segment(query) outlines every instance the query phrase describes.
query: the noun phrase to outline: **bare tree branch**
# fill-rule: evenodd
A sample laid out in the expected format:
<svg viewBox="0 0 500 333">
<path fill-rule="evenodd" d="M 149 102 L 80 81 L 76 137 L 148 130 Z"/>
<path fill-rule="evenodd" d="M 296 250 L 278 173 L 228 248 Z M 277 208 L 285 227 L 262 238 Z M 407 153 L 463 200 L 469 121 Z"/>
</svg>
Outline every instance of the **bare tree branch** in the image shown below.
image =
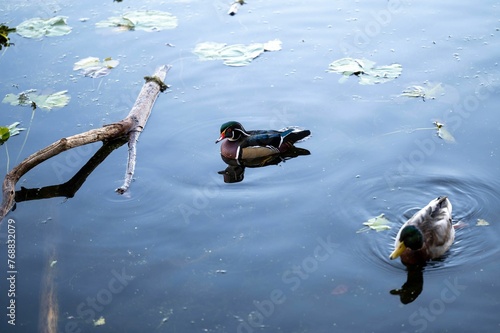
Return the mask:
<svg viewBox="0 0 500 333">
<path fill-rule="evenodd" d="M 143 131 L 159 92 L 166 90 L 166 85 L 162 82 L 171 66 L 162 66 L 156 70 L 152 77 L 145 77 L 146 81 L 134 105 L 126 118 L 118 122 L 65 138 L 59 140 L 31 155 L 24 160 L 10 171 L 5 177 L 2 190 L 3 198 L 0 208 L 0 223 L 15 204 L 15 185 L 22 176 L 41 163 L 62 152 L 74 148 L 99 141 L 106 141 L 115 139 L 124 136 L 128 136 L 129 153 L 127 167 L 124 184 L 116 191 L 121 194 L 127 191 L 133 178 L 136 160 L 136 146 L 139 135 Z"/>
</svg>

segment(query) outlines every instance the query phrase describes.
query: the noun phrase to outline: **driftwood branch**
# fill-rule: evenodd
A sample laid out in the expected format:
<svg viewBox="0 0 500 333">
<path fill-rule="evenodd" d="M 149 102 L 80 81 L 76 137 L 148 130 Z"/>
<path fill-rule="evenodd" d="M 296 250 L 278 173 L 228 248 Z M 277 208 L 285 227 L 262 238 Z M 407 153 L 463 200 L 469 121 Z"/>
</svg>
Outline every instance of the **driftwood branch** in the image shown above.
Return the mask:
<svg viewBox="0 0 500 333">
<path fill-rule="evenodd" d="M 128 136 L 129 153 L 127 167 L 124 184 L 116 191 L 121 194 L 127 191 L 133 178 L 136 160 L 136 146 L 139 135 L 143 131 L 159 92 L 165 90 L 166 86 L 163 82 L 170 66 L 162 66 L 156 70 L 152 77 L 146 77 L 146 82 L 143 86 L 139 95 L 134 105 L 126 118 L 118 122 L 59 140 L 31 155 L 24 160 L 10 171 L 5 177 L 2 188 L 3 198 L 0 210 L 0 223 L 14 205 L 16 193 L 15 186 L 19 179 L 29 171 L 38 165 L 56 155 L 67 150 L 88 144 L 100 141 L 104 142 L 116 139 L 121 137 Z"/>
</svg>

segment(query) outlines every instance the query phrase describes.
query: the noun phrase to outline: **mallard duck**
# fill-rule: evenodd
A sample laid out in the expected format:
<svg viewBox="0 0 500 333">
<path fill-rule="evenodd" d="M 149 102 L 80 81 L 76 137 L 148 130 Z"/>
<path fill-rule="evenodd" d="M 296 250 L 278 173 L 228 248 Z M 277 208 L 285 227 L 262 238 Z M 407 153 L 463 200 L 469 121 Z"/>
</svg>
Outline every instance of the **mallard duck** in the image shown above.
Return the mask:
<svg viewBox="0 0 500 333">
<path fill-rule="evenodd" d="M 429 260 L 438 258 L 444 254 L 453 243 L 455 235 L 455 231 L 452 225 L 452 206 L 446 195 L 433 200 L 409 219 L 401 228 L 396 237 L 394 250 L 390 256 L 391 260 L 401 257 L 401 261 L 406 265 L 415 265 L 422 264 Z"/>
</svg>

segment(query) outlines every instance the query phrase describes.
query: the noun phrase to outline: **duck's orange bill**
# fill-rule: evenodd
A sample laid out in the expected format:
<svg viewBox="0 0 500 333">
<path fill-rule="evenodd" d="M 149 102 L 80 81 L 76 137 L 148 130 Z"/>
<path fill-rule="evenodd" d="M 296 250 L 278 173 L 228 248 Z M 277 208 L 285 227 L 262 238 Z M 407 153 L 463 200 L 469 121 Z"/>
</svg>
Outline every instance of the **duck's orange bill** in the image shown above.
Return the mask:
<svg viewBox="0 0 500 333">
<path fill-rule="evenodd" d="M 404 243 L 399 241 L 395 249 L 391 254 L 389 258 L 392 260 L 398 258 L 406 249 L 406 247 Z"/>
<path fill-rule="evenodd" d="M 220 136 L 216 141 L 215 143 L 217 143 L 224 139 L 225 137 L 225 132 L 226 131 L 222 132 Z"/>
</svg>

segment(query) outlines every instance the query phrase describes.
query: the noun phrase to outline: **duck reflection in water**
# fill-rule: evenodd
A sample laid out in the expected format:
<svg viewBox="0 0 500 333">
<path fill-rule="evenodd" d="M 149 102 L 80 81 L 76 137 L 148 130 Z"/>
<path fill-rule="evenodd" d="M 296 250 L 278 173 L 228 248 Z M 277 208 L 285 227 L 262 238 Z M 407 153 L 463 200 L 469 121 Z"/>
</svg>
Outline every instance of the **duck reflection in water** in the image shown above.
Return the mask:
<svg viewBox="0 0 500 333">
<path fill-rule="evenodd" d="M 243 160 L 230 159 L 221 155 L 222 160 L 228 165 L 225 170 L 217 172 L 222 175 L 225 183 L 232 183 L 241 182 L 244 178 L 245 168 L 257 168 L 272 165 L 276 165 L 287 160 L 303 155 L 310 155 L 310 151 L 305 149 L 299 148 L 294 146 L 294 147 L 283 153 L 273 155 L 273 156 Z"/>
<path fill-rule="evenodd" d="M 450 247 L 454 241 L 455 235 L 455 230 L 452 224 L 452 204 L 446 196 L 442 196 L 433 200 L 409 219 L 401 228 L 396 237 L 394 249 L 389 258 L 392 260 L 400 257 L 403 264 L 407 266 L 407 270 L 408 274 L 406 283 L 399 289 L 390 290 L 390 294 L 399 295 L 402 303 L 407 304 L 412 302 L 418 297 L 422 290 L 423 286 L 423 270 L 428 261 L 438 259 L 442 257 Z"/>
<path fill-rule="evenodd" d="M 293 146 L 295 143 L 306 138 L 311 134 L 309 130 L 305 130 L 294 127 L 290 127 L 280 130 L 245 130 L 239 122 L 234 121 L 230 121 L 223 124 L 220 129 L 220 136 L 216 143 L 223 141 L 221 145 L 221 157 L 228 166 L 225 170 L 218 173 L 224 175 L 224 182 L 228 183 L 241 182 L 244 178 L 244 172 L 246 167 L 251 167 L 253 168 L 279 164 L 283 161 L 302 155 L 308 155 L 311 153 L 307 150 Z"/>
</svg>

